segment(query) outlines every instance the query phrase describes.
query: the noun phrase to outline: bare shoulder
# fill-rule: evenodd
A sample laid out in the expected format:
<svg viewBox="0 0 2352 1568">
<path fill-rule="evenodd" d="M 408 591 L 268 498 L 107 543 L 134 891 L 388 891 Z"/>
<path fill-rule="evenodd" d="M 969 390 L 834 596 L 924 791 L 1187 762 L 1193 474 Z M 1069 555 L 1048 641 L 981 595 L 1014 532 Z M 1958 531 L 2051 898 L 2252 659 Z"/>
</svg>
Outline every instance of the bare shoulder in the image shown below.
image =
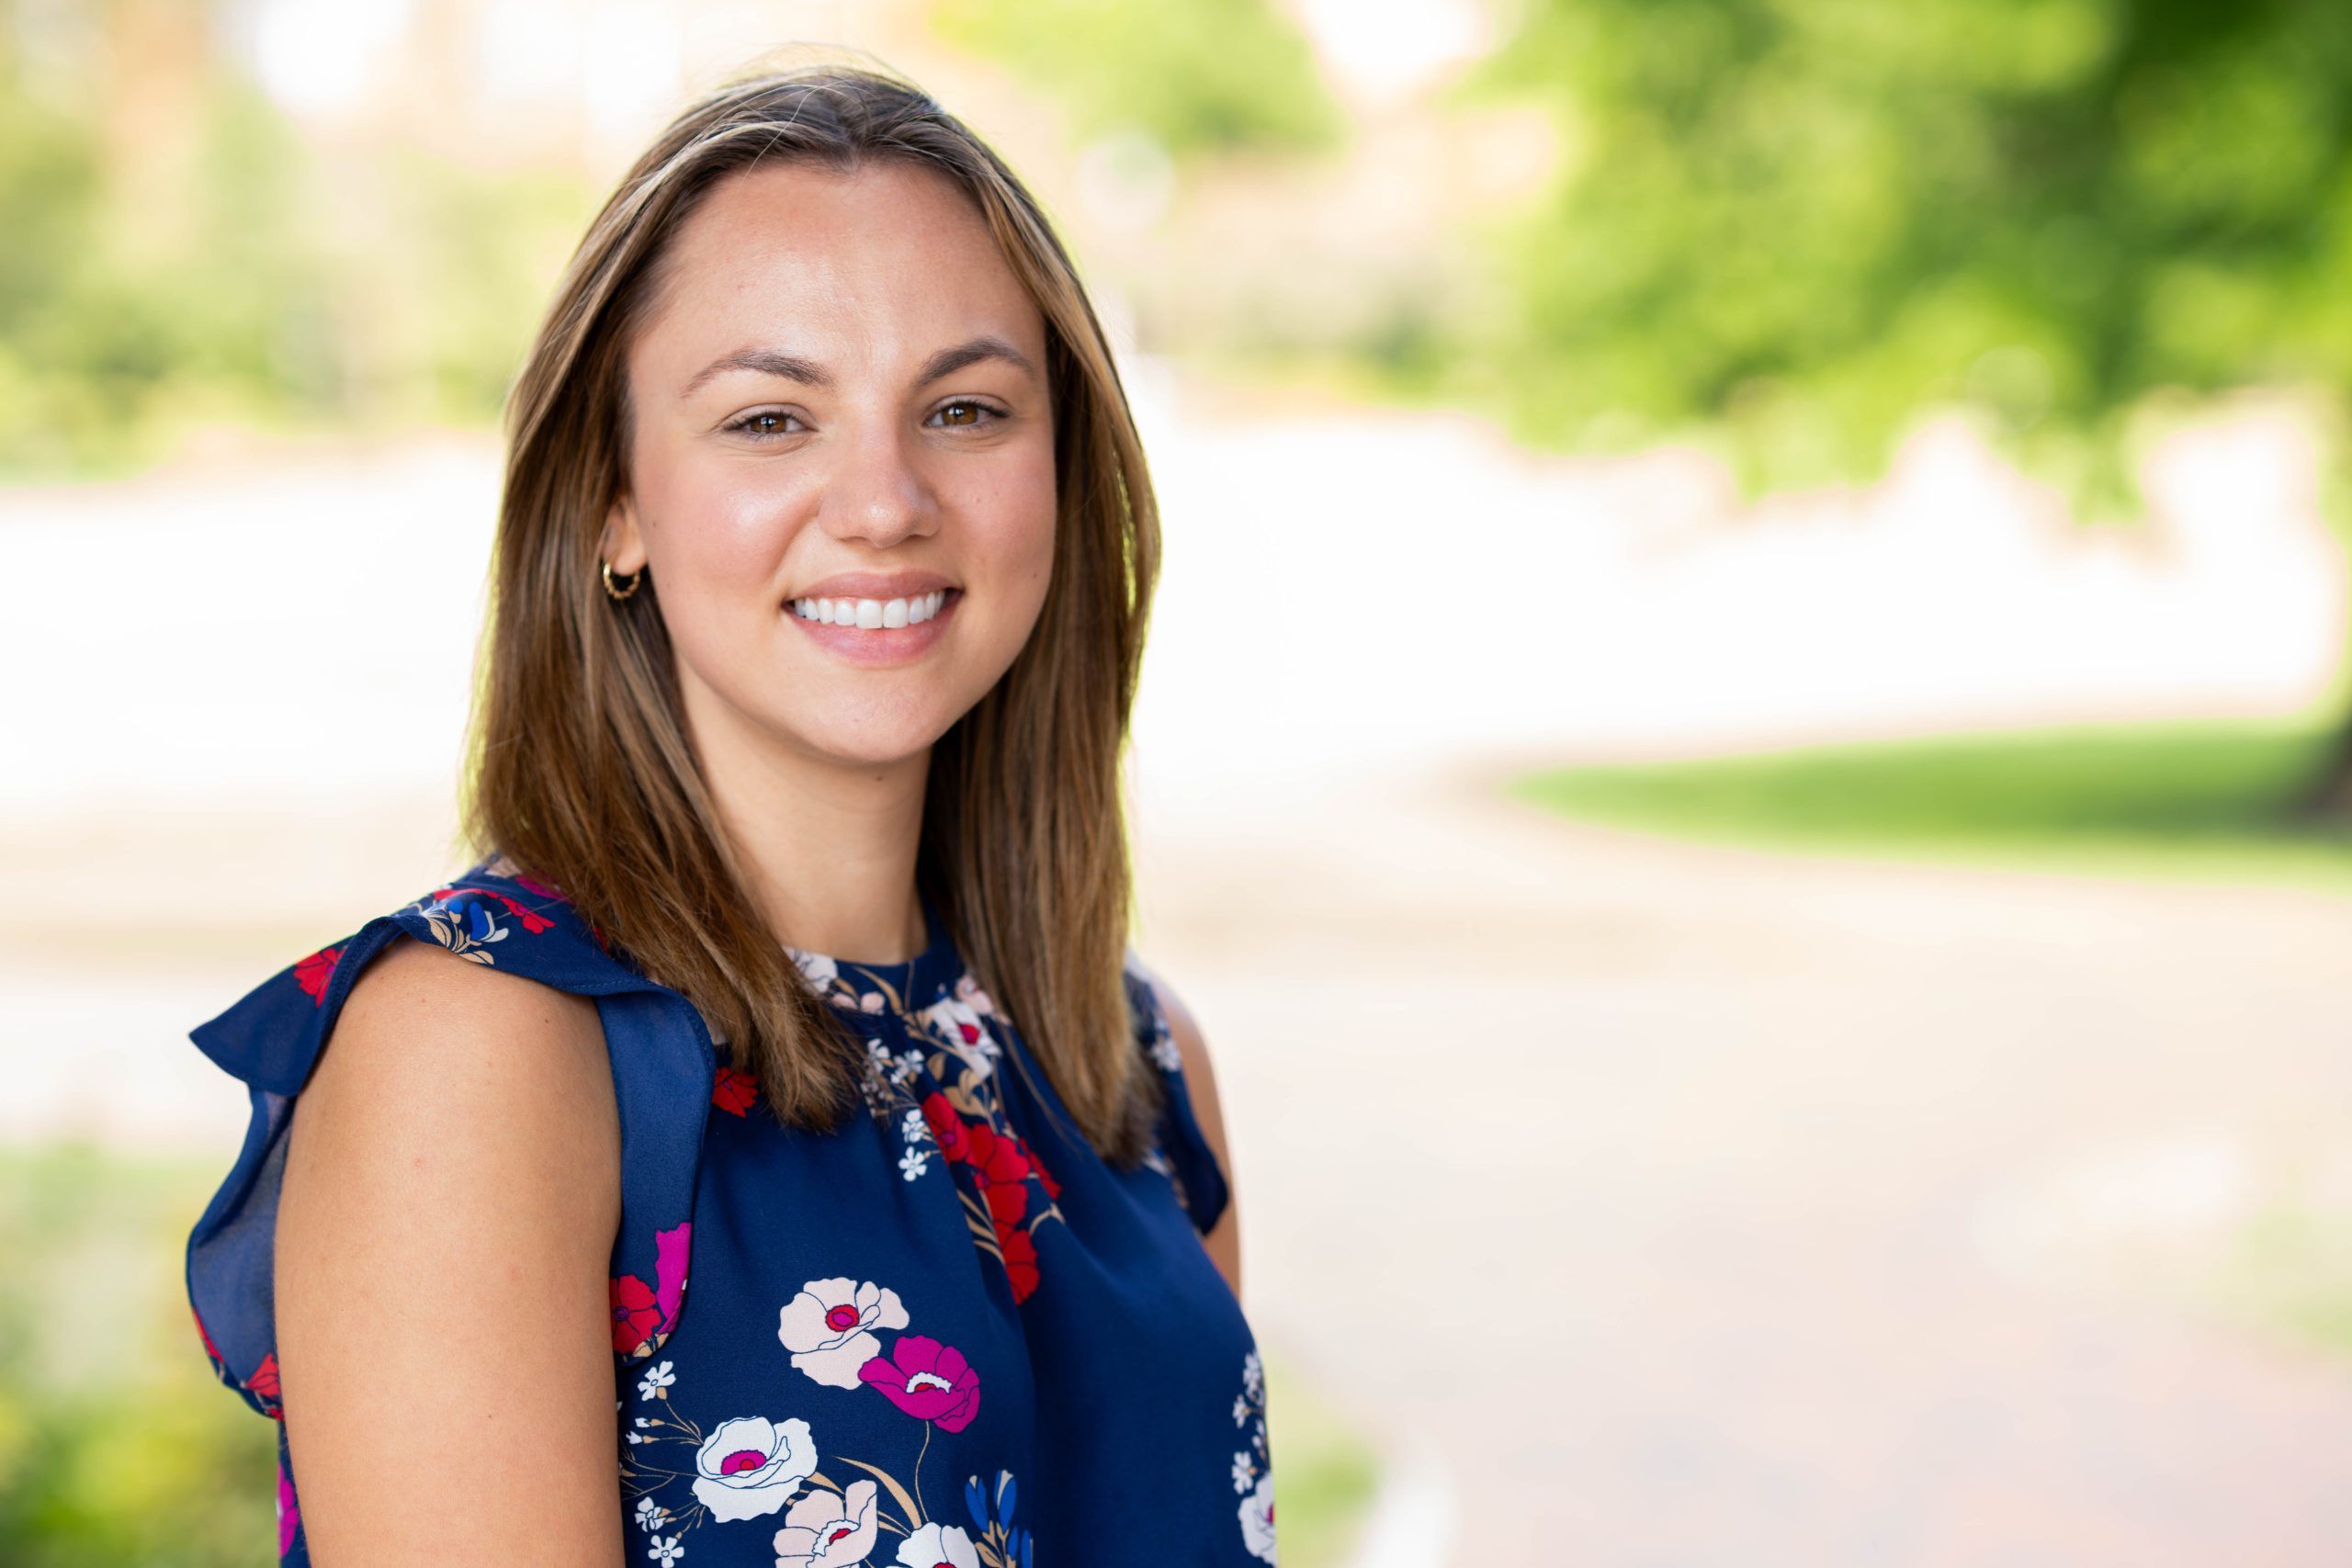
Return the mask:
<svg viewBox="0 0 2352 1568">
<path fill-rule="evenodd" d="M 622 1535 L 610 1465 L 614 1431 L 608 1267 L 619 1204 L 619 1126 L 603 1032 L 592 1000 L 480 964 L 413 938 L 391 942 L 356 978 L 292 1114 L 276 1224 L 275 1281 L 280 1393 L 305 1529 L 316 1560 L 364 1566 L 422 1563 L 447 1551 L 447 1475 L 474 1476 L 466 1533 L 487 1562 L 622 1563 Z"/>
<path fill-rule="evenodd" d="M 1226 1210 L 1204 1241 L 1238 1298 L 1240 1292 L 1239 1227 L 1240 1187 L 1234 1169 L 1214 1066 L 1204 1034 L 1197 1018 L 1167 977 L 1154 970 L 1142 968 L 1168 1019 L 1171 1038 L 1178 1048 L 1193 1116 L 1227 1179 L 1228 1196 Z"/>
</svg>

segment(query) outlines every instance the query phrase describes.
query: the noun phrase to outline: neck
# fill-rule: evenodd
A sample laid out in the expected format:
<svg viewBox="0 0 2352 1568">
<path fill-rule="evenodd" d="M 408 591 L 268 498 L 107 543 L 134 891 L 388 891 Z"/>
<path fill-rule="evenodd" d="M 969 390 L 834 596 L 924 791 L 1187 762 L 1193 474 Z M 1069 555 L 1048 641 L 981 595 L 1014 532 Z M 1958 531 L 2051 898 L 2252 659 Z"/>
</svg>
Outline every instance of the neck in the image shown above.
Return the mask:
<svg viewBox="0 0 2352 1568">
<path fill-rule="evenodd" d="M 695 739 L 714 803 L 747 871 L 750 894 L 778 942 L 812 953 L 873 964 L 903 962 L 922 952 L 928 937 L 915 880 L 930 751 L 882 763 L 848 762 L 779 745 L 736 716 L 737 722 L 696 723 Z"/>
</svg>

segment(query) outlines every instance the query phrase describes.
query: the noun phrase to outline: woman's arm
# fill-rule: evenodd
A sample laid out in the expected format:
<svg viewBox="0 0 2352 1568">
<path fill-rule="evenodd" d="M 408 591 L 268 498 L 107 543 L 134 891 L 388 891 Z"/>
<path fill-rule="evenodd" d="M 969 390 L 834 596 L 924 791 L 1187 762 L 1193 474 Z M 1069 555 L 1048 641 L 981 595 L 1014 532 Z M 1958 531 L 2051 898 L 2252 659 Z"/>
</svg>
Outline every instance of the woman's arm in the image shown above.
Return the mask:
<svg viewBox="0 0 2352 1568">
<path fill-rule="evenodd" d="M 315 1072 L 296 1100 L 276 1227 L 276 1317 L 284 1421 L 303 1525 L 318 1568 L 408 1568 L 466 1562 L 621 1568 L 623 1558 L 607 1269 L 620 1204 L 618 1122 L 605 1041 L 594 1002 L 409 940 L 393 942 L 355 983 Z"/>
<path fill-rule="evenodd" d="M 1227 1204 L 1212 1230 L 1204 1236 L 1204 1244 L 1238 1301 L 1241 1295 L 1238 1213 L 1240 1188 L 1229 1156 L 1216 1079 L 1205 1043 L 1196 1021 L 1171 987 L 1156 974 L 1150 979 L 1169 1021 L 1170 1032 L 1181 1055 L 1193 1115 L 1225 1174 L 1228 1193 Z"/>
</svg>

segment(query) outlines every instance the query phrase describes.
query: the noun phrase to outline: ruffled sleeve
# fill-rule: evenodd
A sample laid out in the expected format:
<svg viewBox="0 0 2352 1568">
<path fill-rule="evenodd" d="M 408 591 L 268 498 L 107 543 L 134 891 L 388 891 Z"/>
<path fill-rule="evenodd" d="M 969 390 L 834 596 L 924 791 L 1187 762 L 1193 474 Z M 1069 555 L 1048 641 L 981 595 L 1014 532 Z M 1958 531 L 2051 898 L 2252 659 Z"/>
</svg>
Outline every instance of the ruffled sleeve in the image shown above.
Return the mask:
<svg viewBox="0 0 2352 1568">
<path fill-rule="evenodd" d="M 1125 977 L 1136 1041 L 1165 1078 L 1164 1105 L 1156 1130 L 1159 1152 L 1167 1163 L 1179 1198 L 1196 1230 L 1204 1235 L 1214 1228 L 1230 1200 L 1227 1176 L 1194 1115 L 1182 1056 L 1164 1009 L 1148 974 L 1131 948 L 1125 963 Z"/>
<path fill-rule="evenodd" d="M 596 1001 L 608 1047 L 621 1127 L 622 1214 L 611 1260 L 615 1354 L 631 1359 L 651 1354 L 669 1335 L 682 1305 L 688 1270 L 693 1199 L 704 1127 L 715 1079 L 715 1053 L 699 1011 L 681 995 L 647 979 L 559 894 L 494 860 L 284 968 L 189 1034 L 198 1049 L 250 1089 L 251 1116 L 240 1154 L 188 1237 L 186 1284 L 198 1331 L 217 1376 L 264 1416 L 280 1416 L 274 1312 L 274 1238 L 288 1122 L 353 984 L 371 960 L 403 935 Z"/>
</svg>

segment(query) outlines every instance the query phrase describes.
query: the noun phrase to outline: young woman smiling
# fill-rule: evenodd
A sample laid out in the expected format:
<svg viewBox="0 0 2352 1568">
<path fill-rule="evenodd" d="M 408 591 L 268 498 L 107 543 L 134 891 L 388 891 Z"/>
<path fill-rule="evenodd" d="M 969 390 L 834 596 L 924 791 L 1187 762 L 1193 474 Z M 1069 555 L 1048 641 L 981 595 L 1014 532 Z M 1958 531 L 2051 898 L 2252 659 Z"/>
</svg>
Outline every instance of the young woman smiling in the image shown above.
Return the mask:
<svg viewBox="0 0 2352 1568">
<path fill-rule="evenodd" d="M 1246 1564 L 1276 1559 L 1262 1367 L 1239 1301 L 1238 1214 L 1208 1055 L 1183 1006 L 1128 946 L 1131 891 L 1119 773 L 1159 547 L 1149 476 L 1102 330 L 1039 207 L 982 141 L 922 92 L 881 72 L 829 65 L 744 76 L 686 108 L 629 169 L 573 256 L 515 385 L 464 810 L 470 868 L 286 967 L 192 1036 L 253 1091 L 246 1145 L 188 1242 L 189 1299 L 216 1373 L 278 1423 L 280 1555 L 334 1568 L 466 1561 L 508 1564 Z"/>
</svg>

